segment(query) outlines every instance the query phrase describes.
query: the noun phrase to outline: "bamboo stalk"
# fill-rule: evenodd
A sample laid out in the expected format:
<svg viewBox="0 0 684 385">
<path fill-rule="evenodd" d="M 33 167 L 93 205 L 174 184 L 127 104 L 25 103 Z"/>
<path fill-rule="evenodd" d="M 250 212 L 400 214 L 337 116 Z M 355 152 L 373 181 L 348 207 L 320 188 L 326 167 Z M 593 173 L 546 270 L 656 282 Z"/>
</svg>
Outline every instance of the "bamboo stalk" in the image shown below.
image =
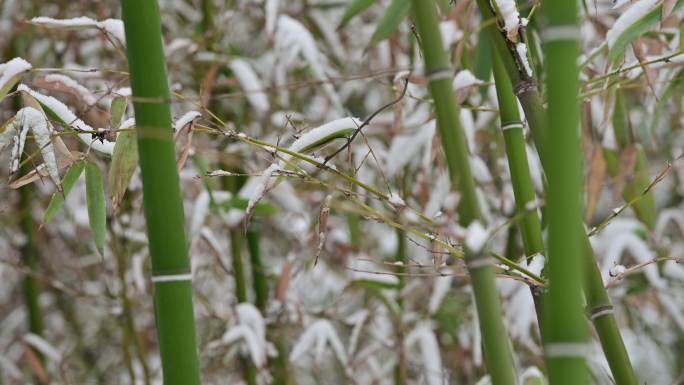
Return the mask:
<svg viewBox="0 0 684 385">
<path fill-rule="evenodd" d="M 251 266 L 253 284 L 255 295 L 255 305 L 263 312 L 265 313 L 268 299 L 268 285 L 266 277 L 264 264 L 261 258 L 260 243 L 260 225 L 257 219 L 252 219 L 252 223 L 248 227 L 246 235 Z"/>
<path fill-rule="evenodd" d="M 585 359 L 587 334 L 582 305 L 583 238 L 582 221 L 582 183 L 579 120 L 579 106 L 577 99 L 579 88 L 577 58 L 579 49 L 577 40 L 579 33 L 574 36 L 568 36 L 551 31 L 578 31 L 576 3 L 562 0 L 546 0 L 543 10 L 548 23 L 546 32 L 551 36 L 544 39 L 543 50 L 546 60 L 546 85 L 548 97 L 547 121 L 554 121 L 554 129 L 547 133 L 547 166 L 548 190 L 547 195 L 549 274 L 549 290 L 545 301 L 544 330 L 547 337 L 545 352 L 550 384 L 557 385 L 567 384 L 578 385 L 588 383 L 588 373 Z"/>
<path fill-rule="evenodd" d="M 169 100 L 169 92 L 162 41 L 159 9 L 156 0 L 122 0 L 122 14 L 126 35 L 132 93 L 137 100 L 134 104 L 137 132 L 139 156 L 143 186 L 143 198 L 154 286 L 155 309 L 164 385 L 199 385 L 200 379 L 192 298 L 191 274 L 184 229 L 184 218 L 172 131 L 170 107 L 168 103 L 147 103 L 140 100 Z"/>
<path fill-rule="evenodd" d="M 469 152 L 462 127 L 459 120 L 459 109 L 452 91 L 453 72 L 448 63 L 446 53 L 443 49 L 438 17 L 434 3 L 429 1 L 412 0 L 415 22 L 422 44 L 429 90 L 434 102 L 437 115 L 437 124 L 451 179 L 453 184 L 461 194 L 461 200 L 459 206 L 459 219 L 462 225 L 467 226 L 474 222 L 482 220 L 470 166 Z M 482 263 L 486 260 L 479 250 L 468 250 L 466 254 L 483 341 L 486 362 L 493 384 L 517 384 L 517 378 L 506 332 L 503 323 L 500 301 L 494 279 L 494 274 L 490 264 Z"/>
<path fill-rule="evenodd" d="M 637 385 L 636 377 L 612 311 L 604 311 L 613 308 L 603 283 L 593 250 L 590 246 L 588 238 L 583 239 L 584 247 L 585 269 L 584 292 L 588 310 L 615 380 L 620 385 Z M 489 36 L 506 69 L 515 92 L 522 106 L 543 166 L 544 170 L 548 170 L 547 152 L 544 150 L 547 146 L 545 139 L 546 124 L 542 118 L 544 109 L 537 87 L 535 77 L 525 78 L 524 72 L 518 68 L 503 34 L 493 24 L 487 27 Z M 494 14 L 486 0 L 477 0 L 478 6 L 485 21 L 494 18 Z M 619 343 L 619 347 L 612 346 Z"/>
<path fill-rule="evenodd" d="M 492 54 L 493 68 L 501 123 L 505 144 L 505 149 L 515 198 L 516 212 L 523 215 L 519 225 L 522 237 L 524 251 L 529 263 L 534 254 L 544 254 L 545 250 L 540 219 L 537 214 L 537 203 L 528 161 L 523 130 L 523 124 L 520 118 L 516 99 L 504 67 L 498 53 L 493 50 Z M 537 287 L 530 287 L 535 305 L 539 327 L 542 328 L 542 301 L 541 290 Z M 542 332 L 541 337 L 543 343 L 544 337 Z"/>
</svg>

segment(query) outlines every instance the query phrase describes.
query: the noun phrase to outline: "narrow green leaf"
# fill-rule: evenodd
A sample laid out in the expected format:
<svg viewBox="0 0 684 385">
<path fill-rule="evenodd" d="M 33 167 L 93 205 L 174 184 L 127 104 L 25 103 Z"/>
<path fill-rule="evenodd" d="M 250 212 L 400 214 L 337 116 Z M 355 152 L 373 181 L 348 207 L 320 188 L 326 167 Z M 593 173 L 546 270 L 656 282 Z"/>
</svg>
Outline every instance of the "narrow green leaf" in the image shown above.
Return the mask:
<svg viewBox="0 0 684 385">
<path fill-rule="evenodd" d="M 117 96 L 112 100 L 110 109 L 111 123 L 111 127 L 115 129 L 119 127 L 121 123 L 127 104 L 126 98 L 123 96 Z"/>
<path fill-rule="evenodd" d="M 371 47 L 383 40 L 387 39 L 398 27 L 403 20 L 408 16 L 411 6 L 410 0 L 392 0 L 386 11 L 379 22 L 368 46 Z"/>
<path fill-rule="evenodd" d="M 371 6 L 377 0 L 351 0 L 345 11 L 339 24 L 338 28 L 342 28 L 355 16 L 359 14 Z"/>
<path fill-rule="evenodd" d="M 327 136 L 323 137 L 316 141 L 300 149 L 298 152 L 303 153 L 309 153 L 318 149 L 324 146 L 337 139 L 349 138 L 352 133 L 358 128 L 356 127 L 350 127 L 348 128 L 342 129 L 334 132 Z"/>
<path fill-rule="evenodd" d="M 48 206 L 44 214 L 43 221 L 44 223 L 48 223 L 60 209 L 62 206 L 65 198 L 69 193 L 79 178 L 84 168 L 85 164 L 84 160 L 79 160 L 70 167 L 65 174 L 62 181 L 63 194 L 59 192 L 54 193 Z"/>
<path fill-rule="evenodd" d="M 225 201 L 217 203 L 219 207 L 227 209 L 233 209 L 246 210 L 250 201 L 247 199 L 235 196 Z M 268 203 L 264 202 L 260 202 L 256 204 L 252 215 L 258 216 L 263 215 L 263 216 L 270 215 L 277 213 L 278 209 L 274 206 Z"/>
<path fill-rule="evenodd" d="M 138 154 L 136 138 L 134 131 L 123 131 L 118 134 L 112 157 L 112 161 L 108 175 L 108 182 L 109 196 L 112 203 L 113 210 L 117 209 L 128 187 L 130 180 L 138 165 Z"/>
<path fill-rule="evenodd" d="M 98 166 L 91 162 L 87 162 L 85 166 L 86 198 L 90 226 L 95 242 L 97 248 L 101 255 L 103 255 L 106 227 L 106 208 L 102 174 Z"/>
<path fill-rule="evenodd" d="M 627 28 L 617 37 L 610 50 L 609 54 L 609 58 L 612 63 L 616 63 L 622 56 L 626 47 L 637 38 L 648 31 L 661 20 L 662 10 L 662 3 L 660 3 L 641 18 Z M 684 0 L 678 0 L 674 6 L 673 11 L 684 5 Z"/>
</svg>

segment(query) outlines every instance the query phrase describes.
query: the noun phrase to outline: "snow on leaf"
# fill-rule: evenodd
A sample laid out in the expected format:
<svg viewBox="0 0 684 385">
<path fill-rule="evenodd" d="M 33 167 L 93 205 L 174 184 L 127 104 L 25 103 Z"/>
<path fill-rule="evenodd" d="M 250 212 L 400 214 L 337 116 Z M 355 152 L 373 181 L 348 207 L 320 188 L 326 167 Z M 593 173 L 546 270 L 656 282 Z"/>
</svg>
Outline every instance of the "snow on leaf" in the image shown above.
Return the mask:
<svg viewBox="0 0 684 385">
<path fill-rule="evenodd" d="M 441 385 L 444 383 L 443 379 L 444 375 L 443 371 L 439 346 L 437 339 L 430 325 L 426 322 L 421 322 L 406 336 L 404 343 L 407 348 L 417 343 L 418 344 L 422 363 L 420 371 L 423 375 L 426 384 L 431 385 Z"/>
<path fill-rule="evenodd" d="M 38 335 L 32 333 L 28 333 L 24 335 L 23 340 L 28 344 L 37 350 L 45 356 L 56 363 L 61 363 L 63 358 L 62 353 L 42 337 Z"/>
<path fill-rule="evenodd" d="M 453 276 L 449 275 L 450 276 L 438 277 L 434 280 L 432 292 L 428 304 L 428 312 L 431 314 L 435 314 L 439 309 L 439 308 L 450 288 L 453 280 Z"/>
<path fill-rule="evenodd" d="M 246 93 L 247 100 L 258 113 L 265 113 L 271 108 L 266 94 L 260 81 L 252 67 L 246 60 L 237 58 L 233 60 L 229 63 L 229 67 Z"/>
<path fill-rule="evenodd" d="M 309 352 L 313 350 L 315 359 L 319 363 L 325 350 L 326 345 L 329 345 L 339 362 L 346 367 L 347 363 L 347 358 L 344 347 L 332 324 L 327 320 L 321 319 L 314 322 L 302 333 L 292 349 L 290 357 L 290 362 L 295 362 L 300 360 Z"/>
<path fill-rule="evenodd" d="M 266 339 L 266 332 L 264 320 L 259 310 L 251 304 L 247 303 L 239 303 L 236 307 L 237 324 L 229 328 L 224 334 L 221 339 L 224 344 L 232 344 L 238 341 L 242 340 L 250 355 L 252 361 L 259 369 L 265 365 L 267 358 L 268 345 Z"/>
<path fill-rule="evenodd" d="M 17 83 L 23 74 L 31 70 L 32 68 L 31 64 L 19 57 L 16 57 L 3 64 L 0 64 L 0 100 L 2 100 L 9 90 Z"/>
<path fill-rule="evenodd" d="M 391 177 L 404 168 L 408 164 L 412 162 L 422 152 L 430 152 L 432 147 L 432 142 L 435 132 L 435 126 L 433 121 L 429 124 L 424 125 L 416 132 L 411 134 L 397 135 L 392 140 L 388 154 L 385 161 L 385 172 L 387 177 Z"/>
<path fill-rule="evenodd" d="M 98 99 L 92 92 L 82 85 L 75 80 L 68 76 L 60 74 L 49 74 L 41 79 L 49 83 L 57 83 L 68 90 L 68 92 L 75 94 L 85 104 L 89 106 L 95 105 Z"/>
<path fill-rule="evenodd" d="M 60 192 L 62 190 L 58 171 L 57 162 L 51 138 L 51 127 L 46 117 L 39 111 L 31 107 L 25 107 L 18 112 L 16 118 L 16 123 L 22 127 L 20 133 L 19 138 L 19 142 L 16 153 L 13 152 L 13 159 L 11 172 L 18 172 L 19 161 L 27 132 L 31 129 L 35 140 L 39 148 L 50 178 Z"/>
<path fill-rule="evenodd" d="M 93 28 L 100 30 L 111 38 L 116 40 L 121 46 L 125 46 L 125 36 L 123 22 L 118 19 L 109 19 L 98 21 L 82 16 L 69 19 L 56 19 L 48 17 L 35 17 L 30 20 L 30 23 L 44 27 L 51 28 L 59 28 L 69 30 L 77 30 Z"/>
<path fill-rule="evenodd" d="M 0 153 L 7 146 L 13 142 L 13 138 L 18 134 L 16 127 L 15 119 L 14 117 L 4 125 L 5 130 L 0 134 Z"/>
<path fill-rule="evenodd" d="M 24 84 L 20 84 L 17 89 L 28 94 L 40 103 L 46 113 L 57 120 L 61 124 L 66 127 L 70 127 L 77 131 L 77 135 L 79 139 L 88 145 L 94 150 L 111 156 L 114 149 L 115 143 L 104 139 L 94 138 L 90 132 L 103 131 L 102 129 L 97 130 L 87 124 L 80 119 L 64 104 L 53 97 L 44 95 L 31 89 Z"/>
<path fill-rule="evenodd" d="M 275 47 L 280 59 L 286 66 L 290 66 L 295 63 L 300 54 L 308 65 L 316 78 L 321 81 L 325 81 L 323 88 L 328 98 L 338 112 L 344 111 L 340 100 L 332 85 L 327 80 L 327 69 L 325 57 L 321 54 L 311 33 L 297 20 L 287 15 L 279 15 L 276 30 L 276 42 Z"/>
<path fill-rule="evenodd" d="M 473 75 L 471 71 L 465 69 L 458 72 L 455 76 L 452 85 L 453 90 L 455 91 L 471 87 L 481 85 L 486 83 Z"/>
<path fill-rule="evenodd" d="M 178 118 L 174 124 L 174 130 L 175 132 L 179 132 L 184 127 L 188 124 L 201 117 L 201 113 L 197 111 L 190 111 L 182 115 L 179 119 Z"/>
<path fill-rule="evenodd" d="M 307 153 L 325 146 L 337 139 L 347 138 L 363 123 L 357 118 L 346 117 L 332 121 L 323 125 L 310 130 L 292 143 L 288 150 L 292 152 L 303 153 Z M 271 165 L 258 176 L 250 187 L 249 192 L 245 194 L 249 197 L 249 202 L 244 214 L 249 218 L 257 204 L 264 196 L 269 191 L 277 185 L 277 179 L 273 174 L 285 166 L 279 162 Z M 284 153 L 283 158 L 289 161 L 294 158 L 289 155 Z M 240 196 L 244 196 L 241 190 Z"/>
</svg>

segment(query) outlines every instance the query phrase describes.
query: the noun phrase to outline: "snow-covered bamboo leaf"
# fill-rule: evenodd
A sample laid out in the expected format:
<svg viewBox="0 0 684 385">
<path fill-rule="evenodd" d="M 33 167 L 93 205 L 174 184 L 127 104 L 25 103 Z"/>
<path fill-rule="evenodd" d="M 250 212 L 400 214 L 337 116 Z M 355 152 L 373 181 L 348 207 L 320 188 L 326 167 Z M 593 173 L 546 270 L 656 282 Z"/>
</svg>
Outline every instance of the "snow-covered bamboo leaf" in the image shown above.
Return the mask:
<svg viewBox="0 0 684 385">
<path fill-rule="evenodd" d="M 17 112 L 16 123 L 22 126 L 20 136 L 24 137 L 29 129 L 34 133 L 34 139 L 39 148 L 42 157 L 49 176 L 59 191 L 62 189 L 59 176 L 57 162 L 51 138 L 51 127 L 45 116 L 39 111 L 31 107 L 26 107 Z M 12 172 L 17 172 L 14 166 Z M 15 164 L 18 168 L 18 163 Z"/>
<path fill-rule="evenodd" d="M 88 213 L 90 227 L 95 241 L 96 247 L 102 256 L 104 253 L 104 247 L 106 228 L 106 208 L 102 174 L 98 166 L 91 162 L 86 162 L 85 168 L 86 198 Z"/>
<path fill-rule="evenodd" d="M 351 0 L 344 13 L 340 21 L 338 28 L 342 28 L 355 16 L 361 13 L 372 5 L 377 0 Z"/>
<path fill-rule="evenodd" d="M 259 113 L 266 113 L 270 108 L 269 100 L 257 75 L 250 64 L 246 60 L 240 59 L 234 59 L 228 64 L 231 70 L 245 92 L 246 93 L 246 97 L 251 106 Z"/>
<path fill-rule="evenodd" d="M 17 84 L 23 75 L 32 69 L 32 65 L 20 57 L 16 57 L 3 64 L 0 64 L 0 102 L 13 86 Z"/>
<path fill-rule="evenodd" d="M 16 117 L 12 117 L 12 118 L 5 122 L 0 128 L 0 152 L 11 143 L 13 139 L 17 134 L 16 126 L 15 121 Z"/>
<path fill-rule="evenodd" d="M 616 63 L 620 60 L 625 49 L 631 42 L 649 30 L 660 21 L 663 3 L 656 0 L 640 0 L 635 3 L 616 20 L 611 29 L 607 32 L 606 37 L 609 49 L 609 58 L 612 63 Z M 684 0 L 678 0 L 672 9 L 675 10 L 684 5 Z"/>
<path fill-rule="evenodd" d="M 53 119 L 65 128 L 70 128 L 76 131 L 78 138 L 94 150 L 108 155 L 112 155 L 114 147 L 114 142 L 104 139 L 94 137 L 93 133 L 99 133 L 105 131 L 95 129 L 84 122 L 80 119 L 63 103 L 53 97 L 44 95 L 31 89 L 24 84 L 20 84 L 17 89 L 24 93 L 24 97 L 30 97 L 38 102 L 49 118 Z"/>
<path fill-rule="evenodd" d="M 116 211 L 126 191 L 130 181 L 138 165 L 138 156 L 136 136 L 134 131 L 121 131 L 117 137 L 113 152 L 112 159 L 108 175 L 108 181 L 109 197 L 111 201 L 113 210 Z M 134 123 L 131 119 L 120 126 L 128 129 L 133 128 Z"/>
<path fill-rule="evenodd" d="M 410 0 L 392 0 L 390 4 L 380 20 L 374 33 L 373 34 L 369 43 L 369 47 L 372 47 L 381 41 L 386 39 L 393 33 L 409 14 L 411 6 Z"/>
<path fill-rule="evenodd" d="M 348 138 L 362 123 L 358 118 L 347 117 L 335 120 L 313 129 L 305 133 L 288 148 L 289 151 L 300 153 L 308 153 L 323 147 L 337 139 Z M 264 195 L 277 184 L 278 179 L 273 175 L 284 166 L 283 162 L 271 164 L 258 178 L 256 182 L 245 186 L 251 186 L 248 195 L 241 190 L 241 194 L 249 197 L 248 205 L 245 211 L 245 215 L 249 218 L 252 214 L 256 205 L 260 202 Z M 289 161 L 296 161 L 293 157 L 286 154 L 283 158 Z"/>
<path fill-rule="evenodd" d="M 90 18 L 81 16 L 79 17 L 68 19 L 56 19 L 48 17 L 35 17 L 30 20 L 30 23 L 43 27 L 67 30 L 97 29 L 103 32 L 110 38 L 118 42 L 121 46 L 125 46 L 125 36 L 123 22 L 118 19 L 106 19 L 101 21 L 97 21 Z"/>
<path fill-rule="evenodd" d="M 62 179 L 62 185 L 63 191 L 54 193 L 50 202 L 43 216 L 43 222 L 48 223 L 60 209 L 62 207 L 65 198 L 78 180 L 85 166 L 85 161 L 79 160 L 74 163 L 67 171 Z"/>
</svg>

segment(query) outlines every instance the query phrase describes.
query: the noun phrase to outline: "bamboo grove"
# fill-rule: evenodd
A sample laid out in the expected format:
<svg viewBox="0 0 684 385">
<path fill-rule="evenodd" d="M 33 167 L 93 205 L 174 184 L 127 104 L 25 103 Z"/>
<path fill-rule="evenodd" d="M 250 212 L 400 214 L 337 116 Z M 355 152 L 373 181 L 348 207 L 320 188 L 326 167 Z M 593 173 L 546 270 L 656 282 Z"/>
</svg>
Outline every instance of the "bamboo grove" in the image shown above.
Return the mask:
<svg viewBox="0 0 684 385">
<path fill-rule="evenodd" d="M 243 383 L 248 385 L 367 384 L 466 384 L 487 385 L 676 384 L 684 381 L 684 316 L 682 252 L 684 248 L 684 146 L 682 81 L 684 0 L 628 0 L 611 3 L 553 0 L 293 0 L 122 0 L 105 7 L 97 1 L 53 2 L 6 0 L 0 4 L 0 203 L 0 384 L 109 383 L 184 385 Z"/>
</svg>

